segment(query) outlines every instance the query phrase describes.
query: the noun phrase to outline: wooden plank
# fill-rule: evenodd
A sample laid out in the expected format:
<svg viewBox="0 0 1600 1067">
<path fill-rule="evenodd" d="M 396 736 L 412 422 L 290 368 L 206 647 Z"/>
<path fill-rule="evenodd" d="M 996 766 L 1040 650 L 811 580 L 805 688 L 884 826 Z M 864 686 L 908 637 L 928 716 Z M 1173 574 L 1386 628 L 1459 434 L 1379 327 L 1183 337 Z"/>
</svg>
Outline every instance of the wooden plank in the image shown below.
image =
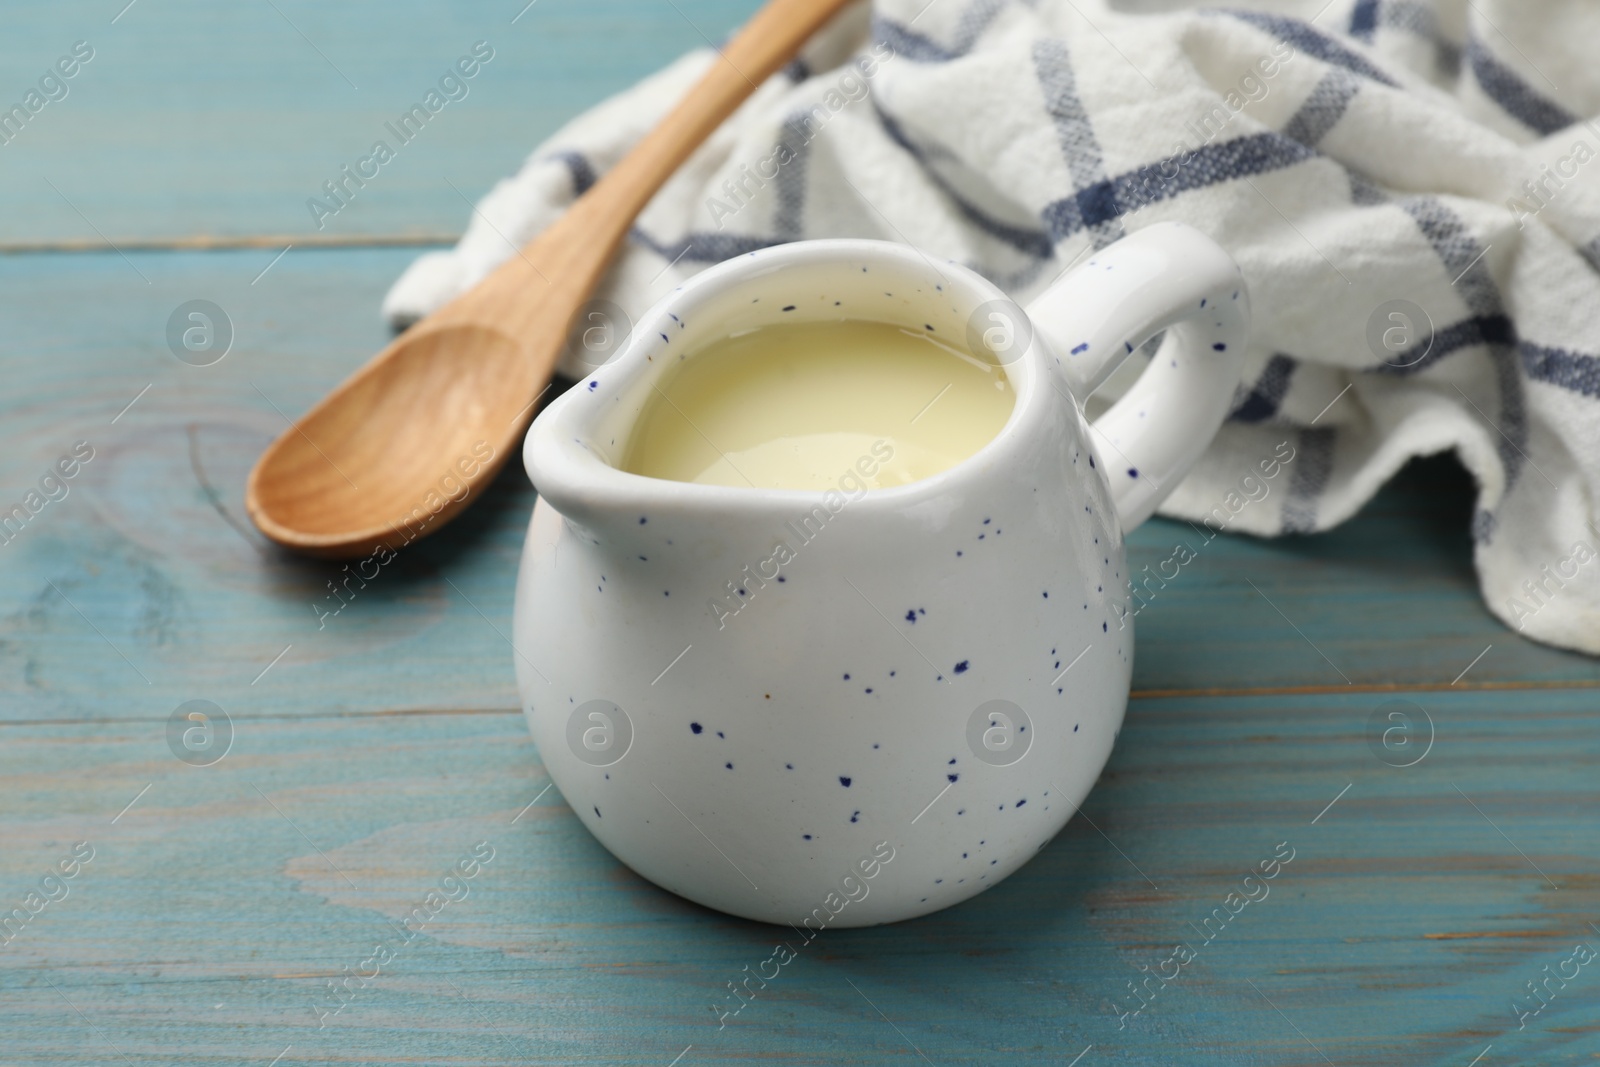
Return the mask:
<svg viewBox="0 0 1600 1067">
<path fill-rule="evenodd" d="M 283 426 L 384 342 L 374 308 L 412 249 L 293 251 L 274 265 L 267 250 L 160 254 L 0 257 L 0 335 L 12 359 L 0 410 L 0 502 L 17 501 L 76 441 L 87 440 L 97 451 L 64 500 L 51 504 L 0 553 L 0 718 L 44 720 L 146 716 L 201 697 L 242 712 L 320 713 L 404 709 L 516 708 L 508 635 L 515 566 L 533 493 L 515 462 L 466 518 L 404 554 L 336 617 L 318 621 L 340 567 L 286 556 L 266 546 L 242 515 L 243 480 L 259 451 Z M 1437 463 L 1408 476 L 1358 519 L 1327 536 L 1267 542 L 1225 535 L 1205 544 L 1187 525 L 1154 521 L 1131 538 L 1134 570 L 1166 559 L 1178 539 L 1193 544 L 1197 557 L 1137 616 L 1136 690 L 1238 689 L 1450 684 L 1486 646 L 1494 646 L 1459 683 L 1596 684 L 1597 662 L 1534 645 L 1500 626 L 1479 603 L 1465 534 L 1469 488 Z M 231 353 L 211 367 L 189 366 L 169 352 L 164 329 L 173 308 L 199 297 L 224 307 L 236 336 Z"/>
<path fill-rule="evenodd" d="M 1129 567 L 1136 573 L 1170 559 L 1179 544 L 1191 549 L 1194 557 L 1136 616 L 1138 644 L 1134 687 L 1151 691 L 1300 687 L 1493 686 L 1504 682 L 1600 686 L 1600 660 L 1532 643 L 1499 622 L 1482 602 L 1473 565 L 1469 526 L 1475 492 L 1471 479 L 1451 457 L 1438 457 L 1410 465 L 1354 520 L 1326 534 L 1268 540 L 1220 535 L 1212 539 L 1188 523 L 1157 521 L 1133 533 Z"/>
<path fill-rule="evenodd" d="M 1080 816 L 1027 867 L 996 889 L 935 917 L 871 930 L 824 932 L 722 1029 L 710 1008 L 793 931 L 723 918 L 658 891 L 626 871 L 590 838 L 547 781 L 517 714 L 290 719 L 240 716 L 233 751 L 211 768 L 183 766 L 167 750 L 160 718 L 65 726 L 0 725 L 0 883 L 9 910 L 81 839 L 95 848 L 92 861 L 0 951 L 0 1024 L 7 1063 L 160 1062 L 269 1063 L 397 1062 L 666 1065 L 692 1045 L 682 1064 L 765 1059 L 805 1062 L 975 1064 L 1065 1062 L 1155 1064 L 1469 1062 L 1492 1043 L 1494 1062 L 1576 1063 L 1596 1047 L 1600 1016 L 1587 969 L 1519 1031 L 1510 1003 L 1581 942 L 1600 943 L 1588 924 L 1600 911 L 1600 868 L 1591 821 L 1597 742 L 1587 693 L 1524 694 L 1511 714 L 1498 693 L 1422 694 L 1438 731 L 1432 751 L 1412 768 L 1385 766 L 1366 745 L 1370 695 L 1155 699 L 1136 703 L 1108 770 Z M 495 856 L 387 967 L 333 1016 L 326 983 L 361 965 L 452 865 L 487 840 Z M 1267 893 L 1205 939 L 1196 929 L 1260 861 L 1294 850 Z M 1135 1004 L 1127 989 L 1183 940 L 1198 957 L 1120 1029 L 1117 1012 Z"/>
<path fill-rule="evenodd" d="M 461 193 L 475 200 L 569 118 L 695 48 L 722 38 L 756 9 L 757 0 L 539 0 L 517 18 L 527 0 L 494 3 L 326 4 L 303 0 L 225 6 L 193 0 L 136 3 L 112 23 L 125 1 L 75 2 L 10 10 L 0 49 L 0 101 L 16 103 L 80 39 L 94 55 L 66 84 L 66 98 L 46 104 L 0 152 L 0 209 L 8 240 L 174 237 L 198 234 L 316 234 L 306 200 L 385 139 L 397 155 L 321 232 L 346 235 L 461 232 L 471 212 Z M 495 56 L 412 142 L 403 145 L 384 131 L 481 39 Z"/>
<path fill-rule="evenodd" d="M 339 566 L 291 557 L 269 547 L 246 521 L 241 506 L 245 476 L 258 453 L 299 412 L 382 344 L 385 333 L 374 311 L 385 285 L 414 253 L 413 249 L 291 253 L 252 285 L 273 257 L 264 251 L 0 258 L 0 275 L 20 288 L 0 313 L 14 367 L 5 399 L 0 486 L 16 501 L 79 439 L 96 449 L 64 500 L 50 504 L 9 544 L 0 577 L 4 667 L 0 716 L 39 719 L 147 715 L 193 698 L 212 699 L 232 711 L 300 712 L 429 707 L 516 707 L 508 634 L 510 582 L 533 492 L 514 464 L 491 493 L 442 539 L 422 543 L 386 569 L 337 616 L 318 618 L 338 605 L 326 583 L 344 577 Z M 213 366 L 189 366 L 167 350 L 166 319 L 179 304 L 197 296 L 217 301 L 234 323 L 234 349 Z"/>
</svg>

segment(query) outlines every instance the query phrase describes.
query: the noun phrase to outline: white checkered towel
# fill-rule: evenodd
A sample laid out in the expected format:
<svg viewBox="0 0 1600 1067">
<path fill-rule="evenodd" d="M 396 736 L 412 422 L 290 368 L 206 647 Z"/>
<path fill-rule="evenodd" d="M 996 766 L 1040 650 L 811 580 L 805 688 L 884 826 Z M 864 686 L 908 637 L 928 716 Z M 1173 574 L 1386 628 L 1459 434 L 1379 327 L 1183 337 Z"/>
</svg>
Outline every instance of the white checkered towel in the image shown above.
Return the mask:
<svg viewBox="0 0 1600 1067">
<path fill-rule="evenodd" d="M 601 294 L 636 316 L 687 275 L 740 252 L 804 238 L 862 236 L 905 242 L 966 263 L 1026 301 L 1087 252 L 1148 224 L 1176 218 L 1205 230 L 1236 256 L 1251 284 L 1256 318 L 1244 387 L 1218 440 L 1162 511 L 1259 535 L 1326 529 L 1349 517 L 1410 457 L 1453 449 L 1477 480 L 1476 561 L 1487 605 L 1508 624 L 1549 643 L 1600 654 L 1600 125 L 1582 117 L 1600 114 L 1600 4 L 1592 0 L 1335 0 L 1301 3 L 1298 15 L 1194 7 L 1157 15 L 1115 10 L 1101 0 L 884 0 L 846 12 L 728 122 L 645 210 Z M 466 289 L 552 220 L 659 119 L 713 58 L 699 51 L 570 123 L 484 199 L 457 249 L 423 255 L 393 287 L 383 310 L 398 325 L 414 320 Z M 1286 441 L 1295 458 L 1274 481 L 1259 476 Z"/>
</svg>

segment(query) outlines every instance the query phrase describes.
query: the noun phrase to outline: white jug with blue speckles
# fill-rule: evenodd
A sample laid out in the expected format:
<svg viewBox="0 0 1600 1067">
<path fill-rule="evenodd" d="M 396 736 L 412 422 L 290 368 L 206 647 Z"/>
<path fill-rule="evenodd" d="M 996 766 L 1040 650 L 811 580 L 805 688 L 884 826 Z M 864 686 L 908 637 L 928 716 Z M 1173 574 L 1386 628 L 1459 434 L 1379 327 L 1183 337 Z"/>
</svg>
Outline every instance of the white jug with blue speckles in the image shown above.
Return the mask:
<svg viewBox="0 0 1600 1067">
<path fill-rule="evenodd" d="M 1043 847 L 1074 813 L 1107 760 L 1125 712 L 1134 646 L 1122 534 L 1148 517 L 1207 445 L 1224 418 L 1238 380 L 1250 313 L 1243 281 L 1232 259 L 1199 231 L 1171 222 L 1150 227 L 1101 251 L 1063 277 L 1023 312 L 976 273 L 896 244 L 853 240 L 798 242 L 735 259 L 699 274 L 646 314 L 616 357 L 548 407 L 528 432 L 524 463 L 539 493 L 522 558 L 515 608 L 516 669 L 525 712 L 545 766 L 576 815 L 615 856 L 656 885 L 727 914 L 814 930 L 903 920 L 958 903 L 1003 880 Z M 947 471 L 901 487 L 817 492 L 724 487 L 653 479 L 619 469 L 630 432 L 669 363 L 731 333 L 766 325 L 792 304 L 785 321 L 870 320 L 968 338 L 971 349 L 999 362 L 1017 397 L 1009 422 L 986 447 Z M 1134 387 L 1092 426 L 1081 415 L 1082 401 L 1142 342 L 1163 329 L 1167 339 Z"/>
</svg>

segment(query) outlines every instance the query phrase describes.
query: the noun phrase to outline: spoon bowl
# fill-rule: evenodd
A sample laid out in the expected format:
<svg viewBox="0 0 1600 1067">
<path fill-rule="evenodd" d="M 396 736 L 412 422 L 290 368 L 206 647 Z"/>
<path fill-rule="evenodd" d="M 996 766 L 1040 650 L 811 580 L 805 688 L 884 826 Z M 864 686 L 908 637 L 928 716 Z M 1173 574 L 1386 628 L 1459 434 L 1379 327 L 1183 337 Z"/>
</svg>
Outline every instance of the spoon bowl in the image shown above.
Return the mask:
<svg viewBox="0 0 1600 1067">
<path fill-rule="evenodd" d="M 524 343 L 491 326 L 470 322 L 426 324 L 396 340 L 381 356 L 343 383 L 266 450 L 252 473 L 247 492 L 248 511 L 259 528 L 274 540 L 313 555 L 339 557 L 371 554 L 383 543 L 393 550 L 449 521 L 470 502 L 477 487 L 487 482 L 513 451 L 533 406 L 524 400 L 541 388 L 537 366 Z"/>
</svg>

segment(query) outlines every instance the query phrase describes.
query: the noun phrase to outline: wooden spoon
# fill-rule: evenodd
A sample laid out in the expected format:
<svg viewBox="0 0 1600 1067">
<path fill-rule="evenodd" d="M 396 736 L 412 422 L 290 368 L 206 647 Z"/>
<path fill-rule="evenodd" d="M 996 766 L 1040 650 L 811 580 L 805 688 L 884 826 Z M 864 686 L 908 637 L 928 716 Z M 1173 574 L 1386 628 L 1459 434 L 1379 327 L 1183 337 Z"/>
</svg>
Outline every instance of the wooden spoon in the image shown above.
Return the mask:
<svg viewBox="0 0 1600 1067">
<path fill-rule="evenodd" d="M 246 508 L 263 534 L 290 549 L 338 559 L 372 554 L 383 544 L 392 549 L 440 528 L 468 505 L 517 449 L 534 407 L 565 347 L 573 318 L 590 296 L 634 219 L 664 182 L 719 125 L 849 0 L 770 0 L 722 51 L 719 59 L 666 119 L 556 222 L 472 289 L 404 333 L 307 413 L 264 452 L 247 481 Z"/>
</svg>

